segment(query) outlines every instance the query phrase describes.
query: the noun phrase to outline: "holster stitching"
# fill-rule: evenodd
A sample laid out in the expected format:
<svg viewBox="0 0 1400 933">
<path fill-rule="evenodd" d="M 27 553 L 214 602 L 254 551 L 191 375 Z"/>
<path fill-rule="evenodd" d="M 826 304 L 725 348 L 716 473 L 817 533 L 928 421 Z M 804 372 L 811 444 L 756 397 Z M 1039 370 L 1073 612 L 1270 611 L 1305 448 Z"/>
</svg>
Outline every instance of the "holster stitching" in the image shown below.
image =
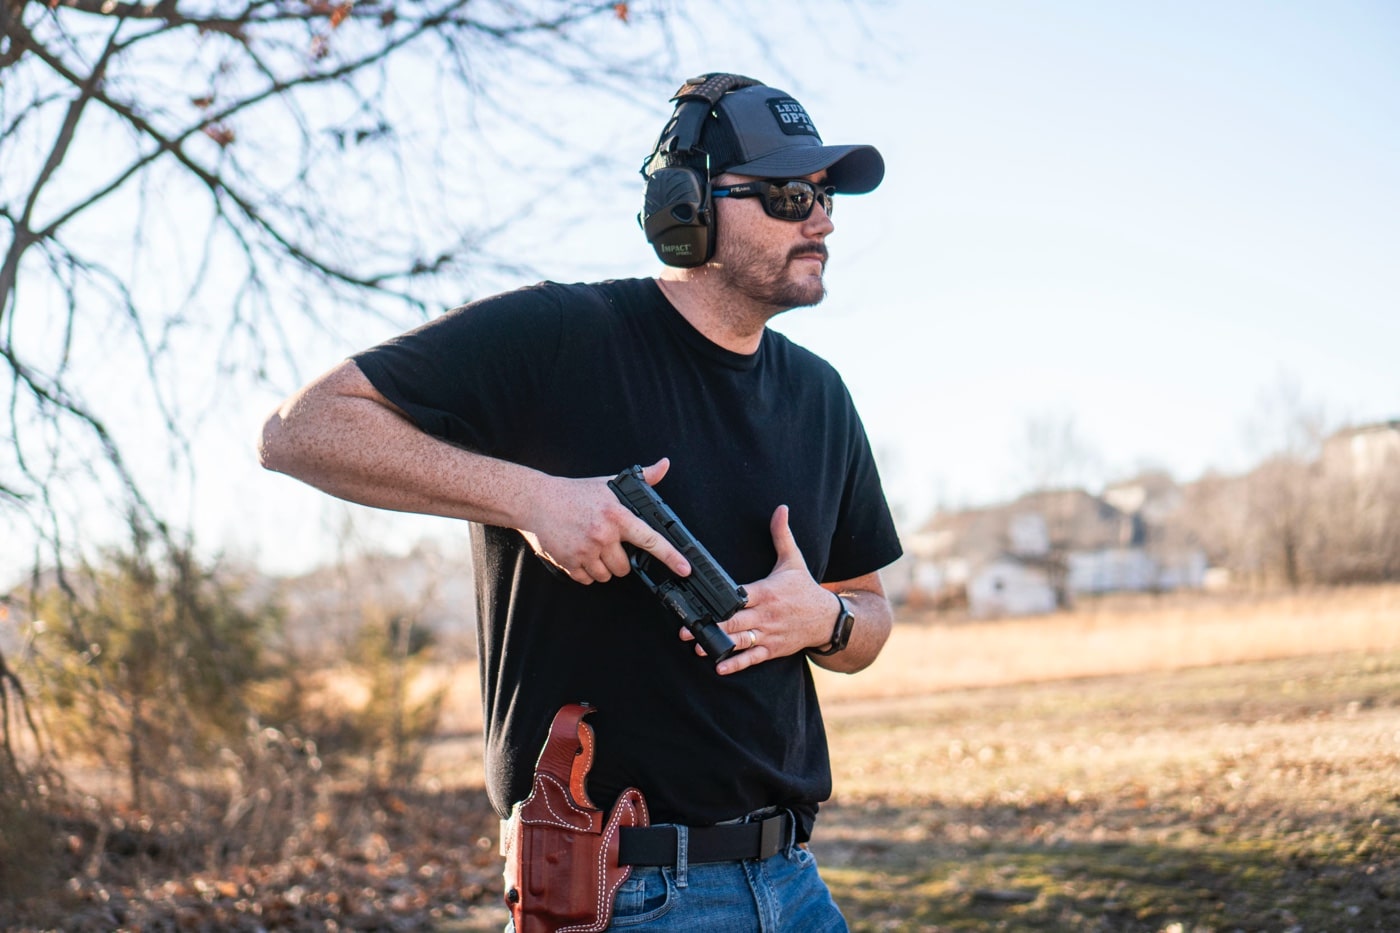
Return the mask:
<svg viewBox="0 0 1400 933">
<path fill-rule="evenodd" d="M 531 803 L 538 793 L 540 781 L 546 780 L 565 791 L 565 798 L 574 814 L 583 817 L 583 826 L 569 822 L 567 817 L 560 815 L 553 806 L 553 802 L 547 795 L 544 802 L 550 813 L 557 818 L 557 821 L 538 819 L 527 819 L 522 812 L 521 819 L 523 823 L 530 825 L 554 825 L 563 828 L 586 832 L 591 829 L 590 811 L 583 810 L 575 806 L 566 786 L 552 774 L 542 773 L 536 775 L 539 779 L 524 803 Z"/>
</svg>

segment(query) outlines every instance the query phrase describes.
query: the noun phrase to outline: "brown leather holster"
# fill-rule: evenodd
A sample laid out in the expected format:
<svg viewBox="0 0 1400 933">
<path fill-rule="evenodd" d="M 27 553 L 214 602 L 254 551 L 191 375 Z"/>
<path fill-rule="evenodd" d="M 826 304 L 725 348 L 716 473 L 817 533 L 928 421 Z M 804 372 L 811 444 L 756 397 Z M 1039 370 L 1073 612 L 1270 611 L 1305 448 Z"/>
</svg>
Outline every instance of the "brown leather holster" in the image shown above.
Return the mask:
<svg viewBox="0 0 1400 933">
<path fill-rule="evenodd" d="M 505 896 L 517 933 L 596 933 L 610 925 L 615 893 L 632 869 L 618 864 L 619 829 L 623 826 L 647 826 L 650 820 L 642 794 L 634 788 L 623 790 L 606 821 L 602 810 L 595 808 L 586 793 L 586 779 L 593 762 L 595 740 L 592 727 L 582 721 L 594 709 L 584 704 L 567 704 L 557 712 L 537 763 L 530 796 L 513 806 L 510 819 L 502 823 L 501 853 L 505 858 Z"/>
</svg>

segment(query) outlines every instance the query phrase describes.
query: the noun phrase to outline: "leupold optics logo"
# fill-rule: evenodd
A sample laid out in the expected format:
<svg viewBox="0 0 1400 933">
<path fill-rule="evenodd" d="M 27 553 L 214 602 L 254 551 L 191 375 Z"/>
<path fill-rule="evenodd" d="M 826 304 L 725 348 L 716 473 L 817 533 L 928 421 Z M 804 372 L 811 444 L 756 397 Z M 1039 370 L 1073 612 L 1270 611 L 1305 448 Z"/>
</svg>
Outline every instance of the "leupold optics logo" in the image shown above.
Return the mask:
<svg viewBox="0 0 1400 933">
<path fill-rule="evenodd" d="M 785 134 L 792 135 L 811 135 L 820 138 L 815 127 L 802 106 L 796 100 L 789 98 L 775 98 L 766 102 L 777 119 L 780 127 Z"/>
</svg>

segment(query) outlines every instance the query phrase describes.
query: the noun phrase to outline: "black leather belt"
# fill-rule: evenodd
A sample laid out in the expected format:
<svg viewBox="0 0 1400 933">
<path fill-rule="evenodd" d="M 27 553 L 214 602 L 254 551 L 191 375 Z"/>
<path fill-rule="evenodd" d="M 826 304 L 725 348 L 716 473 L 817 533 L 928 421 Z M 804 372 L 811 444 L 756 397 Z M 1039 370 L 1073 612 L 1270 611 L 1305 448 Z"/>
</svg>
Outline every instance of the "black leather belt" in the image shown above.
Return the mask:
<svg viewBox="0 0 1400 933">
<path fill-rule="evenodd" d="M 767 858 L 781 851 L 790 837 L 792 825 L 790 814 L 784 812 L 756 822 L 688 828 L 687 862 L 703 863 Z M 674 866 L 677 861 L 677 831 L 675 826 L 621 827 L 619 841 L 619 863 L 623 865 L 650 866 Z"/>
</svg>

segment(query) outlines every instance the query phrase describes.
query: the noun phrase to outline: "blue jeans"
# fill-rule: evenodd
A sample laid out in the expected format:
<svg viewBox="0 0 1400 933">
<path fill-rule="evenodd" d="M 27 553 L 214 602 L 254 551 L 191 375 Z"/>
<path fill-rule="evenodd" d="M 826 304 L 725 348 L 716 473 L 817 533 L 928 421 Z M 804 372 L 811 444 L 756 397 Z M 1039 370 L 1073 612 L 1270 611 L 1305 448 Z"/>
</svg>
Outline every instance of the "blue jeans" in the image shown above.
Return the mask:
<svg viewBox="0 0 1400 933">
<path fill-rule="evenodd" d="M 793 845 L 767 859 L 660 867 L 636 867 L 616 896 L 611 930 L 656 933 L 702 930 L 709 933 L 840 933 L 849 928 L 818 873 L 815 857 L 806 848 Z"/>
</svg>

